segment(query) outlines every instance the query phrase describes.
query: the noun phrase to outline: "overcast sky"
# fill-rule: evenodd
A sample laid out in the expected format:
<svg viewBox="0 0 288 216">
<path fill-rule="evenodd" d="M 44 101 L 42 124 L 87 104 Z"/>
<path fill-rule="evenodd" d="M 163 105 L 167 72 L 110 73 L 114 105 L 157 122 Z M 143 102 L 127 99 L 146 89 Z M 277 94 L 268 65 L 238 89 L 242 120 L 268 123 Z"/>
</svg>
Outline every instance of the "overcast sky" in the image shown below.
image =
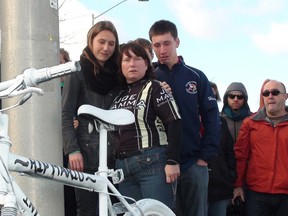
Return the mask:
<svg viewBox="0 0 288 216">
<path fill-rule="evenodd" d="M 246 86 L 249 96 L 248 102 L 253 112 L 258 108 L 260 88 L 263 81 L 267 78 L 281 80 L 288 88 L 288 12 L 288 0 L 215 0 L 211 1 L 205 0 L 152 0 L 145 2 L 134 0 L 127 0 L 93 21 L 97 22 L 101 20 L 111 20 L 117 28 L 121 43 L 140 37 L 148 38 L 148 32 L 151 25 L 159 19 L 167 19 L 177 24 L 180 43 L 178 54 L 183 56 L 186 63 L 203 71 L 209 79 L 217 84 L 220 90 L 220 96 L 222 97 L 228 85 L 233 81 L 241 82 Z M 68 50 L 73 60 L 78 60 L 81 53 L 86 44 L 86 35 L 92 24 L 92 13 L 96 16 L 122 1 L 118 0 L 66 0 L 59 12 L 60 24 L 61 46 Z M 222 103 L 218 107 L 222 110 Z M 60 0 L 59 5 L 64 1 Z"/>
</svg>

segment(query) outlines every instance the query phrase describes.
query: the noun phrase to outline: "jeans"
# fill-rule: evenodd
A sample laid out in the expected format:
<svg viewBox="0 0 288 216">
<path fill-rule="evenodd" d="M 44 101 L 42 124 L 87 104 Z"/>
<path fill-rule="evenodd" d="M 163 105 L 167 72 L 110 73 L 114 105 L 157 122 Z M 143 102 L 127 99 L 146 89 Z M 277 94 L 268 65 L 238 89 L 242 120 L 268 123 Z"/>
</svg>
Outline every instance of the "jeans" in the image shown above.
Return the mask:
<svg viewBox="0 0 288 216">
<path fill-rule="evenodd" d="M 245 201 L 245 216 L 287 216 L 288 214 L 288 194 L 271 194 L 255 192 L 247 189 L 247 191 Z"/>
<path fill-rule="evenodd" d="M 200 166 L 194 163 L 190 168 L 180 175 L 177 193 L 177 215 L 186 216 L 207 216 L 208 208 L 208 166 Z"/>
<path fill-rule="evenodd" d="M 208 216 L 226 216 L 226 214 L 227 206 L 230 201 L 230 199 L 226 199 L 228 200 L 222 200 L 213 202 L 209 202 L 208 205 Z"/>
<path fill-rule="evenodd" d="M 165 147 L 158 147 L 145 150 L 143 148 L 143 153 L 140 155 L 129 157 L 122 160 L 118 159 L 116 161 L 116 169 L 122 169 L 124 173 L 124 181 L 119 184 L 119 190 L 122 195 L 126 196 L 131 197 L 137 201 L 144 198 L 150 198 L 158 200 L 162 202 L 171 208 L 172 204 L 172 191 L 171 184 L 166 184 L 166 175 L 164 169 L 166 162 Z"/>
</svg>

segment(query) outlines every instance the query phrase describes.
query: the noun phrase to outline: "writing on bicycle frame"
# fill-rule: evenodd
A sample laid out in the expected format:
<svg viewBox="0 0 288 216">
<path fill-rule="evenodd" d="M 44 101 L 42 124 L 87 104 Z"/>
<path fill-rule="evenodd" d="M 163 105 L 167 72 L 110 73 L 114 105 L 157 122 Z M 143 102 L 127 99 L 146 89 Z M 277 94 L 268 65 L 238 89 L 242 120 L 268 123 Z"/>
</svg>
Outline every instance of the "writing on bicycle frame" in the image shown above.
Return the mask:
<svg viewBox="0 0 288 216">
<path fill-rule="evenodd" d="M 92 183 L 96 183 L 96 179 L 91 178 L 93 177 L 87 176 L 85 180 L 84 178 L 85 178 L 83 173 L 74 170 L 70 170 L 56 165 L 52 165 L 47 163 L 35 160 L 29 159 L 29 161 L 24 161 L 20 159 L 16 159 L 13 164 L 19 164 L 30 169 L 34 173 L 39 175 L 40 173 L 42 177 L 50 178 L 52 179 L 56 176 L 60 177 L 64 176 L 68 179 L 82 181 L 80 182 L 87 181 L 91 181 Z"/>
</svg>

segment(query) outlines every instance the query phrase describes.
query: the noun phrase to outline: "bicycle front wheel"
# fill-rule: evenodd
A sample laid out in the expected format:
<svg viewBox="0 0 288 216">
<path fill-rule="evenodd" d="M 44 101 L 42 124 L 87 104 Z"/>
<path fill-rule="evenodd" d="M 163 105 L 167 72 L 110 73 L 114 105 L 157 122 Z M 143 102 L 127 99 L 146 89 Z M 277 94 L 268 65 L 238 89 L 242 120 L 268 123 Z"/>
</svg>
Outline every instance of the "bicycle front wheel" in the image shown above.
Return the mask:
<svg viewBox="0 0 288 216">
<path fill-rule="evenodd" d="M 132 207 L 139 216 L 144 214 L 144 216 L 175 216 L 175 215 L 171 209 L 161 202 L 157 200 L 151 199 L 144 199 L 137 201 Z M 128 212 L 123 215 L 125 216 L 131 216 L 133 215 L 129 212 Z"/>
</svg>

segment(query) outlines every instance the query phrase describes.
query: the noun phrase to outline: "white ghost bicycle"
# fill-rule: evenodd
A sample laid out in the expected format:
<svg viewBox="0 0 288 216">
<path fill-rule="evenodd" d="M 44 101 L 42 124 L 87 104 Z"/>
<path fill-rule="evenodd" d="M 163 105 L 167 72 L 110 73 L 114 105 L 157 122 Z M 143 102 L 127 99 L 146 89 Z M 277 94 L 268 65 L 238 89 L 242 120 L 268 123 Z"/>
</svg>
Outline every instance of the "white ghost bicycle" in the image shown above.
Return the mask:
<svg viewBox="0 0 288 216">
<path fill-rule="evenodd" d="M 17 184 L 10 171 L 21 173 L 17 176 L 26 176 L 58 182 L 67 185 L 80 188 L 85 189 L 99 193 L 99 212 L 100 216 L 115 216 L 119 214 L 129 216 L 171 216 L 175 215 L 167 206 L 157 200 L 149 199 L 144 199 L 136 201 L 131 198 L 122 196 L 119 192 L 109 180 L 108 177 L 112 178 L 114 184 L 121 182 L 124 177 L 122 170 L 111 170 L 107 168 L 107 131 L 113 130 L 118 126 L 130 124 L 134 122 L 134 116 L 130 111 L 122 109 L 116 110 L 104 110 L 88 105 L 83 105 L 78 109 L 78 114 L 92 115 L 94 119 L 95 125 L 100 134 L 99 165 L 98 171 L 94 175 L 75 171 L 55 165 L 14 154 L 10 152 L 11 142 L 8 135 L 8 115 L 2 113 L 9 108 L 0 111 L 0 208 L 1 216 L 14 216 L 18 215 L 31 216 L 40 216 L 39 212 Z M 25 70 L 23 74 L 19 75 L 14 79 L 0 83 L 0 99 L 9 98 L 16 96 L 23 95 L 18 102 L 10 108 L 14 108 L 25 103 L 31 97 L 33 93 L 43 94 L 43 90 L 38 87 L 38 84 L 60 76 L 80 70 L 80 66 L 78 62 L 71 62 L 64 64 L 48 68 L 44 68 L 37 70 L 32 68 Z M 113 205 L 109 196 L 116 196 L 120 202 Z M 128 203 L 127 199 L 132 200 L 132 204 Z"/>
</svg>

